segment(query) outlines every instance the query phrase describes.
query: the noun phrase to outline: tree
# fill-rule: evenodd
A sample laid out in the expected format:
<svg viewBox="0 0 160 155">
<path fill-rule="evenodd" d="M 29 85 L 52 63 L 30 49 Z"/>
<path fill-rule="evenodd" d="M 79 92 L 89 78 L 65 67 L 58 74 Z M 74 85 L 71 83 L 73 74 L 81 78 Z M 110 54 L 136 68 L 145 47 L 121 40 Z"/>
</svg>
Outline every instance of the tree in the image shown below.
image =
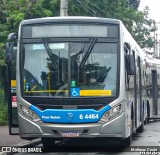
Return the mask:
<svg viewBox="0 0 160 155">
<path fill-rule="evenodd" d="M 134 35 L 136 41 L 137 39 L 137 41 L 142 48 L 150 48 L 148 49 L 154 48 L 155 44 L 155 38 L 150 34 L 153 34 L 156 30 L 155 20 L 150 19 L 148 16 L 149 12 L 149 8 L 147 7 L 145 7 L 144 10 L 144 12 L 140 12 L 141 18 L 140 16 L 140 20 L 137 20 L 136 25 L 133 25 L 132 32 Z"/>
<path fill-rule="evenodd" d="M 142 48 L 154 48 L 154 39 L 151 34 L 156 31 L 155 25 L 155 21 L 148 18 L 149 10 L 147 6 L 143 12 L 138 11 L 139 3 L 140 5 L 140 0 L 69 0 L 69 15 L 74 16 L 96 16 L 110 18 L 114 18 L 122 20 L 124 24 L 132 35 Z M 4 60 L 4 48 L 7 36 L 11 32 L 18 32 L 18 27 L 20 23 L 23 19 L 37 18 L 41 17 L 54 16 L 59 16 L 60 0 L 0 0 L 0 57 L 0 70 L 5 65 Z"/>
<path fill-rule="evenodd" d="M 69 15 L 78 15 L 97 16 L 109 18 L 114 18 L 122 20 L 122 21 L 135 40 L 136 40 L 141 47 L 142 48 L 146 48 L 144 47 L 150 48 L 154 47 L 154 40 L 152 36 L 152 32 L 156 31 L 155 26 L 155 21 L 151 19 L 148 18 L 149 10 L 147 7 L 143 12 L 137 10 L 139 6 L 140 2 L 140 0 L 115 0 L 117 1 L 109 0 L 100 0 L 102 1 L 96 0 L 70 0 L 71 5 L 69 8 Z"/>
<path fill-rule="evenodd" d="M 7 37 L 10 32 L 18 32 L 18 28 L 21 21 L 25 19 L 34 18 L 45 17 L 50 16 L 54 16 L 59 15 L 59 0 L 0 0 L 0 44 L 0 81 L 4 81 L 2 83 L 3 86 L 5 79 L 4 74 L 2 74 L 2 70 L 4 73 L 4 68 L 5 64 L 4 59 L 5 54 L 4 52 L 4 48 Z"/>
<path fill-rule="evenodd" d="M 131 7 L 136 10 L 138 10 L 138 8 L 140 4 L 140 0 L 129 0 L 128 2 L 130 7 Z"/>
<path fill-rule="evenodd" d="M 140 43 L 141 47 L 151 47 L 154 45 L 154 41 L 150 34 L 154 31 L 153 27 L 155 22 L 147 17 L 147 14 L 150 12 L 147 9 L 142 12 L 136 11 L 140 3 L 140 0 L 115 0 L 117 1 L 109 0 L 69 0 L 69 15 L 76 16 L 97 16 L 111 18 L 116 18 L 122 20 L 124 24 L 136 40 Z M 51 16 L 59 16 L 59 10 L 60 0 L 0 0 L 1 3 L 0 8 L 0 43 L 5 43 L 7 36 L 10 32 L 18 32 L 18 27 L 20 22 L 24 19 L 44 17 Z"/>
<path fill-rule="evenodd" d="M 7 35 L 11 32 L 18 32 L 18 28 L 21 21 L 25 19 L 36 18 L 52 16 L 56 16 L 59 15 L 59 0 L 0 0 L 1 5 L 0 6 L 0 52 L 1 58 L 5 55 L 1 53 L 3 53 L 2 46 L 3 48 L 7 38 Z M 1 66 L 4 63 L 0 63 Z"/>
<path fill-rule="evenodd" d="M 117 1 L 109 0 L 69 0 L 69 15 L 74 16 L 97 16 L 101 17 L 114 18 L 122 20 L 124 24 L 132 35 L 135 38 L 142 48 L 146 47 L 150 48 L 154 46 L 154 40 L 150 33 L 155 32 L 155 21 L 148 18 L 149 9 L 147 8 L 142 12 L 137 10 L 141 0 L 115 0 Z M 59 10 L 60 0 L 0 0 L 1 5 L 0 6 L 0 42 L 1 46 L 0 51 L 3 58 L 3 52 L 2 48 L 6 41 L 7 35 L 11 32 L 18 32 L 18 27 L 20 23 L 23 19 L 35 18 L 51 16 L 59 16 Z"/>
</svg>

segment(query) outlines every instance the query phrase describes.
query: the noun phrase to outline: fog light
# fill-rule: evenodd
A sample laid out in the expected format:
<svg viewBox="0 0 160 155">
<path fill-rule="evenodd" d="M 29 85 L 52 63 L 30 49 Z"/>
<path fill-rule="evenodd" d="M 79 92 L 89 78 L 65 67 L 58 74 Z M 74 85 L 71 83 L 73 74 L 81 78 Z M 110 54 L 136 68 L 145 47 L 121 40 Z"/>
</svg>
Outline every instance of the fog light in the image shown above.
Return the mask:
<svg viewBox="0 0 160 155">
<path fill-rule="evenodd" d="M 106 111 L 108 112 L 105 112 L 101 119 L 101 121 L 105 122 L 109 121 L 110 113 L 110 111 Z"/>
<path fill-rule="evenodd" d="M 31 112 L 32 116 L 31 116 L 33 121 L 36 122 L 40 121 L 40 119 L 38 115 L 32 111 Z"/>
</svg>

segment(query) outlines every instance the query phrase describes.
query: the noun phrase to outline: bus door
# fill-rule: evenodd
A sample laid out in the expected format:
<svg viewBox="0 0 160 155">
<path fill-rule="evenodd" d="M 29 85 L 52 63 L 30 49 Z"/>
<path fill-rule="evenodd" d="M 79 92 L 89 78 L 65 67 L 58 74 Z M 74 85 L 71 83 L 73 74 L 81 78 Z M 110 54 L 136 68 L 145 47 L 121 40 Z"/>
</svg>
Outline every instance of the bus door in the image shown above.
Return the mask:
<svg viewBox="0 0 160 155">
<path fill-rule="evenodd" d="M 16 60 L 17 48 L 17 44 L 12 42 L 7 42 L 6 45 L 6 54 L 5 52 L 6 58 L 5 57 L 6 61 L 5 59 L 6 65 L 6 80 L 7 88 L 6 92 L 8 100 L 8 114 L 9 130 L 9 134 L 12 135 L 19 134 L 18 121 L 17 105 L 16 96 Z"/>
<path fill-rule="evenodd" d="M 142 95 L 142 86 L 141 71 L 141 61 L 139 55 L 137 58 L 137 68 L 136 83 L 136 95 L 137 99 L 135 100 L 137 100 L 136 104 L 136 108 L 137 114 L 136 112 L 137 118 L 137 124 L 138 126 L 139 122 L 143 122 L 143 115 L 142 110 L 143 110 Z"/>
<path fill-rule="evenodd" d="M 158 94 L 157 79 L 157 71 L 156 70 L 152 70 L 151 74 L 152 72 L 152 92 L 153 106 L 153 113 L 154 115 L 158 115 Z"/>
</svg>

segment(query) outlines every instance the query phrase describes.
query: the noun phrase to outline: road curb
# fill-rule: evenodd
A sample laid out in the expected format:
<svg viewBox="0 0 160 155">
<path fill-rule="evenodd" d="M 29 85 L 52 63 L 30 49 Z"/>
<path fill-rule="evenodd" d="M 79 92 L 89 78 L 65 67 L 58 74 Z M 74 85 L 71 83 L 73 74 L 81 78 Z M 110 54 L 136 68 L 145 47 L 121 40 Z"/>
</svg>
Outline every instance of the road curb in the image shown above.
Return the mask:
<svg viewBox="0 0 160 155">
<path fill-rule="evenodd" d="M 25 148 L 32 147 L 33 147 L 40 144 L 41 143 L 41 139 L 33 139 L 35 140 L 25 142 L 25 141 L 19 143 L 15 145 L 10 146 L 13 147 L 11 146 L 15 147 L 13 146 L 20 148 L 25 147 L 23 148 L 27 147 Z M 18 152 L 0 152 L 0 155 L 12 155 Z"/>
</svg>

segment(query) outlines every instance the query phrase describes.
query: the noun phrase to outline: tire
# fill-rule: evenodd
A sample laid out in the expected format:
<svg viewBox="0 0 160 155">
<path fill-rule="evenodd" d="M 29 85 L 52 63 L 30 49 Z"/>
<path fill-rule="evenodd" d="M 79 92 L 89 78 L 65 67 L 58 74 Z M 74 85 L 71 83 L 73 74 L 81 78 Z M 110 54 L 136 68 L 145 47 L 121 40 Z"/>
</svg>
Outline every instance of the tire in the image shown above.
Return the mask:
<svg viewBox="0 0 160 155">
<path fill-rule="evenodd" d="M 129 137 L 125 138 L 127 139 L 122 140 L 122 144 L 121 142 L 122 147 L 124 147 L 125 148 L 130 146 L 132 142 L 133 128 L 133 120 L 131 118 L 131 131 L 129 132 L 131 132 Z"/>
<path fill-rule="evenodd" d="M 143 105 L 142 118 L 142 123 L 136 130 L 137 133 L 142 133 L 144 130 L 144 107 Z"/>
<path fill-rule="evenodd" d="M 144 114 L 142 117 L 142 124 L 137 128 L 136 132 L 138 133 L 142 133 L 144 130 L 144 120 L 143 122 Z"/>
<path fill-rule="evenodd" d="M 150 117 L 150 107 L 148 102 L 147 107 L 147 123 L 149 123 Z"/>
<path fill-rule="evenodd" d="M 144 112 L 143 110 L 142 117 L 142 123 L 136 130 L 137 133 L 142 133 L 144 130 L 144 119 L 143 121 L 144 116 Z"/>
<path fill-rule="evenodd" d="M 138 133 L 142 133 L 144 130 L 144 121 L 142 121 L 142 124 L 137 128 L 136 132 Z"/>
<path fill-rule="evenodd" d="M 132 142 L 132 135 L 129 136 L 129 137 L 123 140 L 122 141 L 122 147 L 124 147 L 125 148 L 130 146 Z"/>
<path fill-rule="evenodd" d="M 147 117 L 147 123 L 149 123 L 150 117 Z"/>
<path fill-rule="evenodd" d="M 144 125 L 147 125 L 145 124 L 149 123 L 149 105 L 148 104 L 150 103 L 147 103 L 147 115 L 144 121 Z"/>
<path fill-rule="evenodd" d="M 46 147 L 44 148 L 55 146 L 55 139 L 53 138 L 41 138 L 41 140 L 43 147 Z"/>
<path fill-rule="evenodd" d="M 146 125 L 148 123 L 147 118 L 144 120 L 144 125 Z"/>
</svg>

